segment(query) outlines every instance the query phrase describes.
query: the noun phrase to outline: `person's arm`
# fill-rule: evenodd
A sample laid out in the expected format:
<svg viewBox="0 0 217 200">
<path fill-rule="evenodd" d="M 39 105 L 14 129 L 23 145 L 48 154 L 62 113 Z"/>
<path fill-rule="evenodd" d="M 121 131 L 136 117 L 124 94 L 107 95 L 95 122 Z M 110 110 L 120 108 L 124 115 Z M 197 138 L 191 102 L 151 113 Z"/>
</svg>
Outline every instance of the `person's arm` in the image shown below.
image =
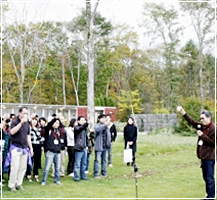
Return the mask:
<svg viewBox="0 0 217 200">
<path fill-rule="evenodd" d="M 211 132 L 206 134 L 203 134 L 200 136 L 201 138 L 204 142 L 209 144 L 215 147 L 215 128 L 213 128 Z"/>
<path fill-rule="evenodd" d="M 200 124 L 199 122 L 195 121 L 192 117 L 188 115 L 184 109 L 184 107 L 183 109 L 180 105 L 178 112 L 180 112 L 183 116 L 188 122 L 190 124 L 195 128 L 197 128 L 197 125 Z"/>
<path fill-rule="evenodd" d="M 137 127 L 135 125 L 135 131 L 134 129 L 135 133 L 134 131 L 133 143 L 136 142 L 137 138 L 137 132 L 138 134 Z"/>
<path fill-rule="evenodd" d="M 86 129 L 88 127 L 88 123 L 84 123 L 83 125 L 78 126 L 78 125 L 74 127 L 74 131 L 77 133 L 79 133 Z"/>
<path fill-rule="evenodd" d="M 114 129 L 113 130 L 114 136 L 112 140 L 113 141 L 115 141 L 117 136 L 117 132 L 116 127 L 113 123 L 113 127 Z"/>
<path fill-rule="evenodd" d="M 27 139 L 28 145 L 30 149 L 31 155 L 32 158 L 34 154 L 33 152 L 33 149 L 31 140 L 31 136 L 29 135 L 27 135 Z"/>
<path fill-rule="evenodd" d="M 127 134 L 126 127 L 124 127 L 124 140 L 127 141 Z"/>
<path fill-rule="evenodd" d="M 107 126 L 104 124 L 97 124 L 99 125 L 95 126 L 95 133 L 98 134 L 102 131 L 107 129 Z"/>
<path fill-rule="evenodd" d="M 22 118 L 20 122 L 21 123 L 19 123 L 15 126 L 13 126 L 13 122 L 11 125 L 10 134 L 13 135 L 17 133 L 19 131 L 23 124 L 27 122 L 29 120 L 26 118 Z"/>
</svg>

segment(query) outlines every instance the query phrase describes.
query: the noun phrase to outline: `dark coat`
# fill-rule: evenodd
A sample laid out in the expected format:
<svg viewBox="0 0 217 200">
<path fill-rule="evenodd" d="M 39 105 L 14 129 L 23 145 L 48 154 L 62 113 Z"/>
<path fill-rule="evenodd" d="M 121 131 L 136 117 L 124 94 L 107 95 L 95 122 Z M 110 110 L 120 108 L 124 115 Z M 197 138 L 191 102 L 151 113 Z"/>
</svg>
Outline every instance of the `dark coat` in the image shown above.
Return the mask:
<svg viewBox="0 0 217 200">
<path fill-rule="evenodd" d="M 204 134 L 200 137 L 198 137 L 198 144 L 201 139 L 203 142 L 203 144 L 201 145 L 197 145 L 197 156 L 199 159 L 214 160 L 215 160 L 215 130 L 216 128 L 212 122 L 210 125 L 211 126 L 205 127 L 199 122 L 198 122 L 193 119 L 187 114 L 186 113 L 183 117 L 195 128 L 197 129 L 198 125 L 201 125 L 201 130 Z"/>
<path fill-rule="evenodd" d="M 124 129 L 124 133 L 125 147 L 126 150 L 127 146 L 127 142 L 133 141 L 133 145 L 130 145 L 130 148 L 132 148 L 132 151 L 135 152 L 136 152 L 137 148 L 137 127 L 133 125 L 129 125 L 129 124 L 125 126 Z"/>
<path fill-rule="evenodd" d="M 61 149 L 61 136 L 60 131 L 61 130 L 57 129 L 56 130 L 52 128 L 53 125 L 58 119 L 55 118 L 53 119 L 49 122 L 45 128 L 45 140 L 44 144 L 45 152 L 50 151 L 54 153 L 60 153 Z M 58 144 L 56 144 L 55 145 L 54 140 L 57 140 L 58 142 Z"/>
<path fill-rule="evenodd" d="M 82 151 L 88 146 L 88 142 L 87 131 L 88 123 L 86 123 L 82 125 L 78 125 L 74 127 L 74 140 L 75 144 L 74 145 L 74 149 L 78 151 Z"/>
</svg>

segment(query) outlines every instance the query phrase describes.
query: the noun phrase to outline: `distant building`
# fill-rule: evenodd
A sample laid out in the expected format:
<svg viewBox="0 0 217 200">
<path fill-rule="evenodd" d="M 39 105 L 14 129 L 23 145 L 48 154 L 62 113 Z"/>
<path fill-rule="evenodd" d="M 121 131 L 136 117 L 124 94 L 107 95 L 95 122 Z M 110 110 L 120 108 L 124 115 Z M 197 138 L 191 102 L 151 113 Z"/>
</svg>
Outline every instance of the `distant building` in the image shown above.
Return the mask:
<svg viewBox="0 0 217 200">
<path fill-rule="evenodd" d="M 13 114 L 17 115 L 20 107 L 25 106 L 29 109 L 30 115 L 35 112 L 39 117 L 43 117 L 47 118 L 53 114 L 58 114 L 60 111 L 69 122 L 71 119 L 72 118 L 76 118 L 81 115 L 87 118 L 87 106 L 83 106 L 65 105 L 56 105 L 36 104 L 25 104 L 7 103 L 2 103 L 2 116 L 6 113 Z M 116 107 L 95 107 L 95 123 L 97 118 L 100 113 L 106 114 L 110 114 L 113 122 L 114 120 L 115 122 L 115 115 Z"/>
</svg>

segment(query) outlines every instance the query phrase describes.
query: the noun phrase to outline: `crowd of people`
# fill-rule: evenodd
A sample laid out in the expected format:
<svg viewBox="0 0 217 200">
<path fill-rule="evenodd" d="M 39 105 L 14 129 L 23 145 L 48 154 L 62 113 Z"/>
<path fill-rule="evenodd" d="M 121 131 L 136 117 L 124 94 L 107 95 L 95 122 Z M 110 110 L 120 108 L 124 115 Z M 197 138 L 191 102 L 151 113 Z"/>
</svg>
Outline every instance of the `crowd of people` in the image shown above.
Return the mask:
<svg viewBox="0 0 217 200">
<path fill-rule="evenodd" d="M 35 181 L 40 183 L 43 186 L 47 184 L 47 179 L 49 171 L 52 165 L 52 174 L 55 184 L 61 185 L 60 178 L 65 176 L 65 170 L 68 176 L 73 177 L 75 182 L 82 180 L 88 180 L 86 176 L 89 172 L 90 157 L 93 151 L 94 153 L 93 174 L 94 178 L 98 179 L 102 177 L 107 177 L 107 166 L 113 167 L 112 158 L 112 147 L 117 135 L 117 131 L 115 125 L 111 120 L 111 116 L 102 114 L 98 116 L 97 124 L 94 125 L 91 121 L 87 121 L 84 116 L 80 116 L 76 119 L 71 119 L 68 125 L 64 117 L 61 113 L 55 114 L 46 119 L 43 117 L 38 117 L 36 113 L 29 116 L 29 112 L 27 107 L 20 107 L 18 117 L 14 114 L 6 114 L 0 119 L 1 131 L 1 143 L 2 159 L 1 172 L 2 180 L 4 180 L 4 172 L 8 171 L 8 186 L 10 191 L 24 190 L 23 185 L 23 180 L 25 176 L 29 182 Z M 201 161 L 201 165 L 203 177 L 206 186 L 207 198 L 213 198 L 215 195 L 215 181 L 214 177 L 215 155 L 215 147 L 216 143 L 215 136 L 216 127 L 212 120 L 212 114 L 208 111 L 202 111 L 200 115 L 200 123 L 191 118 L 182 107 L 178 106 L 177 111 L 181 113 L 188 123 L 192 125 L 197 131 L 198 138 L 197 151 L 197 156 Z M 134 124 L 134 119 L 130 116 L 123 131 L 124 133 L 125 149 L 128 148 L 132 149 L 132 160 L 127 165 L 137 166 L 135 164 L 137 145 L 137 128 Z M 42 155 L 45 154 L 45 163 L 42 167 Z M 68 156 L 67 170 L 65 169 L 66 163 L 66 151 Z M 39 169 L 43 169 L 43 174 L 39 177 Z"/>
<path fill-rule="evenodd" d="M 26 176 L 26 180 L 30 182 L 34 181 L 38 182 L 43 186 L 47 184 L 47 180 L 48 174 L 51 168 L 55 184 L 62 185 L 60 178 L 67 175 L 73 178 L 75 182 L 82 180 L 88 180 L 85 174 L 89 174 L 90 157 L 93 151 L 94 153 L 93 174 L 94 178 L 99 179 L 102 177 L 107 177 L 107 166 L 113 167 L 112 158 L 112 148 L 117 136 L 116 126 L 112 121 L 110 115 L 99 114 L 95 126 L 91 121 L 87 121 L 84 116 L 80 116 L 76 119 L 72 118 L 69 123 L 67 121 L 61 113 L 54 114 L 47 119 L 34 113 L 29 116 L 29 112 L 27 107 L 21 107 L 17 116 L 13 114 L 9 115 L 7 114 L 1 118 L 1 125 L 2 133 L 1 137 L 2 145 L 2 178 L 4 181 L 4 172 L 8 172 L 8 186 L 10 191 L 24 190 L 23 185 L 23 180 Z M 137 130 L 133 118 L 129 118 L 126 126 L 124 129 L 125 149 L 127 144 L 132 148 L 133 156 L 132 164 L 135 163 L 135 158 L 137 134 Z M 44 153 L 45 158 L 44 167 L 41 161 Z M 43 173 L 39 175 L 39 169 L 43 169 Z M 65 163 L 68 154 L 68 164 Z"/>
</svg>

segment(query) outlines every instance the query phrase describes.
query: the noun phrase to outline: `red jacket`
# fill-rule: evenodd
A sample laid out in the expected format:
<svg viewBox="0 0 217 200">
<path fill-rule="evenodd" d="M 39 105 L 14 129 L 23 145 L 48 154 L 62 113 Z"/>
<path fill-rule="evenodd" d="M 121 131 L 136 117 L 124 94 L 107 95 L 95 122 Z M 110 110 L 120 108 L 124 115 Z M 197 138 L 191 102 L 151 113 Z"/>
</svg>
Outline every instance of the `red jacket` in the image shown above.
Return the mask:
<svg viewBox="0 0 217 200">
<path fill-rule="evenodd" d="M 198 137 L 197 150 L 197 157 L 200 159 L 211 160 L 215 160 L 215 131 L 216 127 L 215 127 L 214 123 L 211 123 L 208 127 L 204 127 L 201 123 L 196 121 L 193 119 L 186 113 L 183 117 L 195 128 L 196 128 L 198 124 L 200 124 L 202 128 L 201 130 L 204 134 L 200 137 Z M 198 144 L 201 139 L 203 141 L 201 146 Z"/>
</svg>

